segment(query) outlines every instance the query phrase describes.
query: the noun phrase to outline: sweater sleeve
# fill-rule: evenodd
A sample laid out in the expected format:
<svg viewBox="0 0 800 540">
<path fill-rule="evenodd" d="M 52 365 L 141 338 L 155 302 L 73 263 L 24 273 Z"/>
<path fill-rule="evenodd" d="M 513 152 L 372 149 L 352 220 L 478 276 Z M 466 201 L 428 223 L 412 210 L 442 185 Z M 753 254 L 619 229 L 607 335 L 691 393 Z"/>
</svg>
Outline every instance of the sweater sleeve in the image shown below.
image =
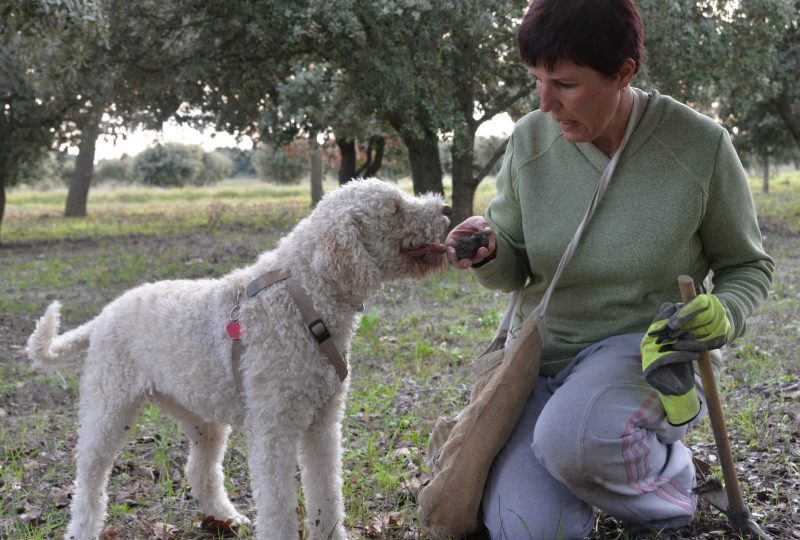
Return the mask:
<svg viewBox="0 0 800 540">
<path fill-rule="evenodd" d="M 725 307 L 732 325 L 732 340 L 742 335 L 746 332 L 746 320 L 765 299 L 771 286 L 774 263 L 772 258 L 764 252 L 753 200 L 745 172 L 737 156 L 727 131 L 723 129 L 720 137 L 715 166 L 709 187 L 706 209 L 700 228 L 700 233 L 706 255 L 713 271 L 714 292 Z"/>
<path fill-rule="evenodd" d="M 473 269 L 474 274 L 480 284 L 487 288 L 509 292 L 519 289 L 526 281 L 529 274 L 523 229 L 522 216 L 516 186 L 518 178 L 513 170 L 514 137 L 512 133 L 505 153 L 501 168 L 496 180 L 497 188 L 496 195 L 486 210 L 485 215 L 495 234 L 497 245 L 495 258 L 487 264 Z"/>
</svg>

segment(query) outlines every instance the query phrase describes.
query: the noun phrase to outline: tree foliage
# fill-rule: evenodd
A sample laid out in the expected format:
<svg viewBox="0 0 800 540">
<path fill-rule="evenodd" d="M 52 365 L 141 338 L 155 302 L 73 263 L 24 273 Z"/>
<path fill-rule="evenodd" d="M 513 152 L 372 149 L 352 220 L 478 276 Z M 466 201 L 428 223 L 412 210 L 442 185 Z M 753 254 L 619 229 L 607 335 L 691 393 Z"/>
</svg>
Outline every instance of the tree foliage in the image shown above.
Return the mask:
<svg viewBox="0 0 800 540">
<path fill-rule="evenodd" d="M 502 111 L 515 118 L 537 106 L 532 82 L 517 56 L 516 32 L 528 0 L 342 0 L 283 2 L 278 0 L 213 2 L 190 0 L 124 2 L 120 0 L 8 0 L 0 11 L 0 180 L 4 188 L 18 181 L 19 172 L 58 144 L 76 144 L 87 157 L 94 149 L 86 141 L 122 128 L 157 127 L 170 115 L 200 127 L 212 124 L 235 135 L 250 135 L 265 145 L 283 146 L 298 135 L 308 142 L 335 137 L 350 175 L 356 171 L 355 157 L 358 144 L 397 153 L 392 138 L 402 140 L 416 191 L 443 191 L 440 142 L 447 141 L 453 182 L 454 221 L 471 214 L 474 192 L 482 178 L 493 170 L 504 149 L 503 142 L 476 150 L 476 129 Z M 800 0 L 700 0 L 638 0 L 646 26 L 645 68 L 636 83 L 671 95 L 720 120 L 734 133 L 734 142 L 745 155 L 783 157 L 800 144 L 800 42 L 798 16 Z M 81 177 L 83 204 L 92 172 Z M 384 163 L 376 150 L 370 171 Z M 91 161 L 78 157 L 76 172 Z"/>
<path fill-rule="evenodd" d="M 86 56 L 86 46 L 91 40 L 104 41 L 106 37 L 103 12 L 95 1 L 73 2 L 65 0 L 8 0 L 0 11 L 0 225 L 5 211 L 5 190 L 19 181 L 21 171 L 43 157 L 53 142 L 53 136 L 64 116 L 65 108 L 62 89 L 71 87 Z"/>
</svg>

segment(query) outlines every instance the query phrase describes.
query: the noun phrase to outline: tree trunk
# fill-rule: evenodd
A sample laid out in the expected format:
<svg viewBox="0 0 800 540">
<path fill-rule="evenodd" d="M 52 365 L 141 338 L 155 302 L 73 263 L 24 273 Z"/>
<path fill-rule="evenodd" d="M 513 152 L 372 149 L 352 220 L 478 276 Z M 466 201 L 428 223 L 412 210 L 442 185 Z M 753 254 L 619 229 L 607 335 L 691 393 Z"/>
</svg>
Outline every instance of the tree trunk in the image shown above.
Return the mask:
<svg viewBox="0 0 800 540">
<path fill-rule="evenodd" d="M 89 187 L 92 179 L 96 144 L 99 133 L 99 126 L 101 118 L 101 112 L 94 112 L 88 114 L 81 129 L 81 139 L 79 145 L 79 152 L 76 160 L 74 173 L 69 187 L 65 210 L 65 217 L 86 217 Z"/>
<path fill-rule="evenodd" d="M 323 159 L 321 150 L 315 136 L 309 136 L 309 145 L 311 153 L 311 180 L 310 178 L 311 189 L 312 207 L 316 206 L 322 198 L 323 194 Z"/>
<path fill-rule="evenodd" d="M 495 149 L 494 153 L 477 173 L 474 169 L 474 153 L 470 151 L 459 155 L 458 150 L 459 146 L 455 144 L 451 147 L 453 196 L 453 214 L 451 221 L 453 227 L 475 213 L 474 204 L 475 193 L 482 180 L 491 172 L 498 160 L 502 159 L 508 144 L 507 140 Z M 467 132 L 461 135 L 465 140 L 461 144 L 468 148 L 474 147 L 475 132 Z"/>
<path fill-rule="evenodd" d="M 769 193 L 769 155 L 765 154 L 763 157 L 763 193 Z"/>
<path fill-rule="evenodd" d="M 800 114 L 796 114 L 797 107 L 793 101 L 791 96 L 786 88 L 781 95 L 777 99 L 777 109 L 787 128 L 791 134 L 796 144 L 800 147 Z"/>
<path fill-rule="evenodd" d="M 454 102 L 461 117 L 455 127 L 451 149 L 453 195 L 452 200 L 453 213 L 451 217 L 451 227 L 458 225 L 465 219 L 473 215 L 474 197 L 478 183 L 473 176 L 475 135 L 478 126 L 473 117 L 475 108 L 474 86 L 476 43 L 468 33 L 459 30 L 454 33 L 454 42 L 460 53 L 459 61 L 453 65 L 452 77 L 455 87 Z"/>
<path fill-rule="evenodd" d="M 385 137 L 382 133 L 378 135 L 373 135 L 370 139 L 367 155 L 367 160 L 364 165 L 358 169 L 355 176 L 370 177 L 374 177 L 380 169 L 382 165 L 382 161 L 385 150 Z"/>
<path fill-rule="evenodd" d="M 442 179 L 442 171 L 436 134 L 426 130 L 423 138 L 410 137 L 402 136 L 407 149 L 412 175 L 412 181 L 415 194 L 434 193 L 444 194 Z"/>
<path fill-rule="evenodd" d="M 474 198 L 478 183 L 473 178 L 474 142 L 474 133 L 456 133 L 454 142 L 451 150 L 452 162 L 452 183 L 453 187 L 452 202 L 453 213 L 451 217 L 451 224 L 454 226 L 473 215 Z"/>
<path fill-rule="evenodd" d="M 0 232 L 2 225 L 6 203 L 6 195 L 5 178 L 0 176 Z M 0 245 L 2 242 L 2 235 L 0 235 Z"/>
<path fill-rule="evenodd" d="M 339 171 L 339 185 L 343 185 L 356 176 L 356 149 L 354 140 L 343 140 L 337 139 L 337 145 L 339 148 L 341 157 Z"/>
</svg>

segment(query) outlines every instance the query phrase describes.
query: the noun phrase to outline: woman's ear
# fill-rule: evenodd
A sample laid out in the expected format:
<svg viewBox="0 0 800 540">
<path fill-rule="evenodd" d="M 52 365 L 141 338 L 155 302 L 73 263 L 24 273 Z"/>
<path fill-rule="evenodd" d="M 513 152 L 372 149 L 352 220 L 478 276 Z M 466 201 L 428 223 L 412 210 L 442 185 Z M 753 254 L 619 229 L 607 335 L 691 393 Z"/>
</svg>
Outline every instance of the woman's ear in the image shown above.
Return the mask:
<svg viewBox="0 0 800 540">
<path fill-rule="evenodd" d="M 624 61 L 622 66 L 617 73 L 618 79 L 619 84 L 621 89 L 629 85 L 632 80 L 637 72 L 637 67 L 636 63 L 633 59 L 629 58 Z"/>
</svg>

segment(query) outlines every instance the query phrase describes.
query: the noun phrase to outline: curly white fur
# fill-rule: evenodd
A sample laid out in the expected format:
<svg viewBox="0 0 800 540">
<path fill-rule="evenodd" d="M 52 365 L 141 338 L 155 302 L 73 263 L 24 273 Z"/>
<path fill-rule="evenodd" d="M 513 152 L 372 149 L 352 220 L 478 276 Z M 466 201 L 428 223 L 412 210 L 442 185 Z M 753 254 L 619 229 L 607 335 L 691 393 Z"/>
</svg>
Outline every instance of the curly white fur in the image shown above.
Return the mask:
<svg viewBox="0 0 800 540">
<path fill-rule="evenodd" d="M 60 305 L 55 301 L 41 318 L 28 341 L 27 353 L 36 365 L 52 368 L 86 353 L 81 378 L 76 487 L 66 539 L 97 539 L 105 517 L 107 498 L 105 487 L 115 454 L 120 450 L 144 400 L 151 399 L 180 422 L 192 442 L 186 474 L 204 513 L 246 523 L 225 494 L 222 462 L 229 426 L 243 428 L 248 436 L 250 476 L 255 499 L 257 538 L 286 540 L 297 537 L 295 471 L 299 456 L 310 538 L 345 540 L 344 513 L 341 489 L 341 422 L 348 379 L 343 384 L 310 335 L 283 282 L 274 285 L 251 298 L 243 297 L 240 315 L 243 351 L 238 375 L 231 371 L 231 342 L 224 329 L 238 294 L 250 281 L 273 269 L 287 269 L 300 282 L 329 328 L 338 350 L 346 351 L 356 328 L 357 306 L 389 279 L 418 278 L 445 266 L 442 253 L 414 249 L 440 240 L 447 230 L 450 212 L 439 195 L 411 197 L 393 185 L 374 179 L 356 180 L 326 195 L 315 210 L 280 241 L 276 249 L 262 254 L 256 263 L 219 279 L 166 281 L 138 286 L 107 305 L 95 319 L 58 337 Z"/>
</svg>

